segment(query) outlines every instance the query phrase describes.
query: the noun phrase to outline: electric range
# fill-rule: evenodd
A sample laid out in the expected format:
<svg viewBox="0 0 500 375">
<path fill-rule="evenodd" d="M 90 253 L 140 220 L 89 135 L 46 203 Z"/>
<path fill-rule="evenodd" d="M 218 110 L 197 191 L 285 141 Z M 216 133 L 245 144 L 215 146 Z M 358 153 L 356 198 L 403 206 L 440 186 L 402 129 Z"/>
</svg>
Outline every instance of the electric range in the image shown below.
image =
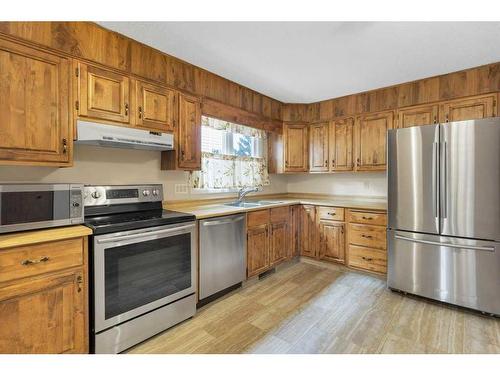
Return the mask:
<svg viewBox="0 0 500 375">
<path fill-rule="evenodd" d="M 196 276 L 197 232 L 196 219 L 193 215 L 162 209 L 163 196 L 162 185 L 116 185 L 112 186 L 84 186 L 84 223 L 93 230 L 90 246 L 90 264 L 91 350 L 96 353 L 118 353 L 194 315 L 196 308 Z"/>
</svg>

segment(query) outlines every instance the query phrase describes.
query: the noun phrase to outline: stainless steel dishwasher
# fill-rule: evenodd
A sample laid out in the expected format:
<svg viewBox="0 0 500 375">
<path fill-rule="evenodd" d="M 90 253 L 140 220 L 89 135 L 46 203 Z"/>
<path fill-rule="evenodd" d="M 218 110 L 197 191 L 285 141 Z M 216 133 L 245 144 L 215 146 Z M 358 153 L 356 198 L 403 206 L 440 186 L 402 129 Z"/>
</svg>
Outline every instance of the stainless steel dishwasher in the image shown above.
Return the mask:
<svg viewBox="0 0 500 375">
<path fill-rule="evenodd" d="M 199 237 L 200 246 L 199 251 L 199 299 L 203 300 L 233 286 L 240 284 L 246 277 L 246 218 L 245 214 L 232 215 L 202 220 L 200 220 Z"/>
</svg>

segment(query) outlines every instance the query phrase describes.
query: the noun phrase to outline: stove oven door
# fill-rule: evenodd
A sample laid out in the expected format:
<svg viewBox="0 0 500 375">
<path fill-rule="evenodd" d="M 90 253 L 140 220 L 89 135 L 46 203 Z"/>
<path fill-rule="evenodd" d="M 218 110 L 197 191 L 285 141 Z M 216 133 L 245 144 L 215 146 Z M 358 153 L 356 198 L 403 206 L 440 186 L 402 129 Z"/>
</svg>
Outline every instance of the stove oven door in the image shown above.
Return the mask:
<svg viewBox="0 0 500 375">
<path fill-rule="evenodd" d="M 94 241 L 94 328 L 96 333 L 126 321 L 194 293 L 196 282 L 196 225 L 192 222 L 95 236 Z"/>
</svg>

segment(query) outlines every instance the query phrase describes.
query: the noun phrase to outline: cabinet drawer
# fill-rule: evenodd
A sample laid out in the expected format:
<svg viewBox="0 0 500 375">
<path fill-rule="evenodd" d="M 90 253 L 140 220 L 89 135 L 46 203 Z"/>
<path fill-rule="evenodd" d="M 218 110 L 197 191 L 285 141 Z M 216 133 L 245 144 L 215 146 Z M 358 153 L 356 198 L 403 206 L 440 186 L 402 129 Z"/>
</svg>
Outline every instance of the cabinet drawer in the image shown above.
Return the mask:
<svg viewBox="0 0 500 375">
<path fill-rule="evenodd" d="M 261 225 L 268 224 L 269 220 L 269 212 L 268 208 L 263 210 L 254 211 L 247 213 L 247 227 L 252 227 Z"/>
<path fill-rule="evenodd" d="M 349 222 L 355 223 L 386 226 L 387 222 L 387 215 L 384 213 L 376 212 L 354 211 L 351 210 L 349 214 Z"/>
<path fill-rule="evenodd" d="M 387 255 L 385 250 L 375 249 L 366 247 L 362 247 L 353 245 L 349 245 L 348 262 L 349 266 L 368 270 L 381 273 L 386 273 L 387 269 Z"/>
<path fill-rule="evenodd" d="M 344 219 L 344 208 L 331 207 L 323 206 L 319 206 L 317 207 L 319 218 L 320 219 L 328 220 L 343 221 Z"/>
<path fill-rule="evenodd" d="M 289 208 L 290 207 L 286 206 L 285 207 L 271 208 L 270 211 L 271 223 L 275 223 L 288 222 L 289 218 Z"/>
<path fill-rule="evenodd" d="M 50 242 L 33 245 L 19 247 L 9 250 L 0 251 L 0 282 L 23 278 L 60 270 L 76 266 L 83 265 L 83 238 L 76 238 L 67 240 Z"/>
<path fill-rule="evenodd" d="M 386 249 L 386 227 L 377 226 L 354 224 L 349 224 L 349 243 L 357 245 L 376 248 L 381 249 Z"/>
</svg>

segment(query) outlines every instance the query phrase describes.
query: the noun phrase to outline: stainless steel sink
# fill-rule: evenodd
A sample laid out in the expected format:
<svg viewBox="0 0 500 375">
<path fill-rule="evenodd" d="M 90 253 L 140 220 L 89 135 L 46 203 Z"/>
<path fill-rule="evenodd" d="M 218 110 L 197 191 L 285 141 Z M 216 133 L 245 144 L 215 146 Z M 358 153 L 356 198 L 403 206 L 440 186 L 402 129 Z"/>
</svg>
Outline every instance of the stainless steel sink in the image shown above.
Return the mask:
<svg viewBox="0 0 500 375">
<path fill-rule="evenodd" d="M 269 201 L 261 200 L 263 201 L 249 202 L 234 202 L 224 203 L 224 205 L 229 206 L 236 207 L 249 208 L 263 206 L 267 205 L 283 203 L 284 202 L 278 201 Z"/>
<path fill-rule="evenodd" d="M 261 205 L 259 203 L 241 202 L 230 202 L 228 203 L 224 203 L 224 205 L 228 206 L 237 207 L 241 207 L 246 208 L 257 207 Z"/>
</svg>

